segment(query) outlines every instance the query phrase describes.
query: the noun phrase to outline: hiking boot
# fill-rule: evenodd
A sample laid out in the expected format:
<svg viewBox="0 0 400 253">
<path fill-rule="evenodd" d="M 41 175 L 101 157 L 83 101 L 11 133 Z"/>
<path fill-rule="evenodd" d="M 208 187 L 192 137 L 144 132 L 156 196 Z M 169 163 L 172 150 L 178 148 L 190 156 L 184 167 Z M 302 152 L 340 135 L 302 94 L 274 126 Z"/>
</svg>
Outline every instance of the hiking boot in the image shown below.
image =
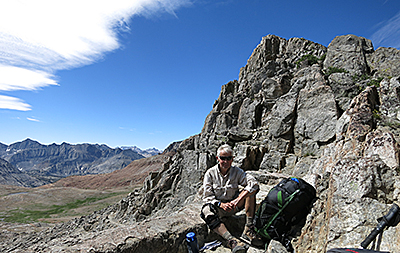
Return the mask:
<svg viewBox="0 0 400 253">
<path fill-rule="evenodd" d="M 246 253 L 248 249 L 249 246 L 246 244 L 235 238 L 229 240 L 228 245 L 230 249 L 231 247 L 231 252 L 234 253 Z"/>
<path fill-rule="evenodd" d="M 242 235 L 241 237 L 252 245 L 256 247 L 263 247 L 264 245 L 264 243 L 261 237 L 255 232 L 254 225 L 248 226 L 246 225 Z"/>
</svg>

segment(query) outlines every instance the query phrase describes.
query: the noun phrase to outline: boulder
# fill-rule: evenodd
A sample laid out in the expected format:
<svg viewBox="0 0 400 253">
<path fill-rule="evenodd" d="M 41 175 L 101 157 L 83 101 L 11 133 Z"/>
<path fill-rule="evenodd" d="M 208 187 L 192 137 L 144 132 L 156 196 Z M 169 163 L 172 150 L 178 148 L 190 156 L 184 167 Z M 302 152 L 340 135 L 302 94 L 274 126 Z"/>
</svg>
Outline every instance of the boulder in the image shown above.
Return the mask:
<svg viewBox="0 0 400 253">
<path fill-rule="evenodd" d="M 374 53 L 368 54 L 366 58 L 371 71 L 375 76 L 382 77 L 386 77 L 390 78 L 393 77 L 400 76 L 400 53 L 398 49 L 392 48 L 387 48 L 379 47 Z"/>
<path fill-rule="evenodd" d="M 306 85 L 299 93 L 297 108 L 297 119 L 295 127 L 295 135 L 299 135 L 306 139 L 310 139 L 317 142 L 327 142 L 335 136 L 335 132 L 337 116 L 337 109 L 333 92 L 330 86 L 326 85 L 323 75 L 317 68 L 307 76 L 308 81 Z"/>
<path fill-rule="evenodd" d="M 324 70 L 327 71 L 331 68 L 344 70 L 354 75 L 362 76 L 361 75 L 369 73 L 369 67 L 366 58 L 366 54 L 373 53 L 374 49 L 371 41 L 364 38 L 353 35 L 344 35 L 342 36 L 338 36 L 329 44 L 326 56 L 324 63 Z"/>
</svg>

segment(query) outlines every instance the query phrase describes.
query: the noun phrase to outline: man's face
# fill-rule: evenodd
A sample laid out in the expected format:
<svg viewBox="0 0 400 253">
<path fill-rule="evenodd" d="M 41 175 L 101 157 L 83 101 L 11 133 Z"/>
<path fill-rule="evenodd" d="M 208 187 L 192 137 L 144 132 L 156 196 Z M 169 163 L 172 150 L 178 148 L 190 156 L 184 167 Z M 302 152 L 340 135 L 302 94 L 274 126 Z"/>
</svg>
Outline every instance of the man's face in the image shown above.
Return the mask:
<svg viewBox="0 0 400 253">
<path fill-rule="evenodd" d="M 218 162 L 221 169 L 225 169 L 226 170 L 230 168 L 233 161 L 233 157 L 231 153 L 229 153 L 222 151 L 217 157 Z"/>
</svg>

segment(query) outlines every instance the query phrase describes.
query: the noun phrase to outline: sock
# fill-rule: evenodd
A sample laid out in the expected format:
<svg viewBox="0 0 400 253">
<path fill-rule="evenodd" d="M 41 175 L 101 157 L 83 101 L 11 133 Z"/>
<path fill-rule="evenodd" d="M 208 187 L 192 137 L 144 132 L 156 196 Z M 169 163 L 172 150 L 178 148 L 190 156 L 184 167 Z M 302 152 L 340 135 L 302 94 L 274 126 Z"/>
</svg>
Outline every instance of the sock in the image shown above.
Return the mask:
<svg viewBox="0 0 400 253">
<path fill-rule="evenodd" d="M 228 230 L 227 232 L 226 232 L 221 236 L 225 239 L 228 240 L 228 241 L 232 239 L 233 237 Z"/>
<path fill-rule="evenodd" d="M 246 225 L 249 226 L 253 225 L 253 222 L 254 218 L 252 217 L 248 217 L 247 215 L 246 220 Z"/>
</svg>

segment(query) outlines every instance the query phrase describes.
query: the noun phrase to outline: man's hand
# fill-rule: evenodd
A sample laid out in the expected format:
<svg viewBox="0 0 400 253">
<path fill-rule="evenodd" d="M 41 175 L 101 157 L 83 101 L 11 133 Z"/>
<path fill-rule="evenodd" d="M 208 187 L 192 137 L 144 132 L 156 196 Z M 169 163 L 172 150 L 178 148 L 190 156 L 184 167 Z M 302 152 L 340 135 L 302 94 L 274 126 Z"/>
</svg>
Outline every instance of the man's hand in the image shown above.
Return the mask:
<svg viewBox="0 0 400 253">
<path fill-rule="evenodd" d="M 242 207 L 244 204 L 244 200 L 248 197 L 255 193 L 250 194 L 247 190 L 243 190 L 237 198 L 232 200 L 232 201 L 225 203 L 221 203 L 219 207 L 226 211 L 230 211 L 233 209 Z"/>
<path fill-rule="evenodd" d="M 233 206 L 233 208 L 239 208 L 243 206 L 244 205 L 244 201 L 247 197 L 251 195 L 247 190 L 243 190 L 238 197 L 230 202 Z"/>
<path fill-rule="evenodd" d="M 226 203 L 222 203 L 220 204 L 220 208 L 221 208 L 226 211 L 228 212 L 232 210 L 234 207 L 235 209 L 235 205 L 232 204 L 232 202 L 228 202 Z"/>
<path fill-rule="evenodd" d="M 240 201 L 239 197 L 235 199 L 230 202 L 230 204 L 234 207 L 238 207 L 238 205 Z"/>
</svg>

